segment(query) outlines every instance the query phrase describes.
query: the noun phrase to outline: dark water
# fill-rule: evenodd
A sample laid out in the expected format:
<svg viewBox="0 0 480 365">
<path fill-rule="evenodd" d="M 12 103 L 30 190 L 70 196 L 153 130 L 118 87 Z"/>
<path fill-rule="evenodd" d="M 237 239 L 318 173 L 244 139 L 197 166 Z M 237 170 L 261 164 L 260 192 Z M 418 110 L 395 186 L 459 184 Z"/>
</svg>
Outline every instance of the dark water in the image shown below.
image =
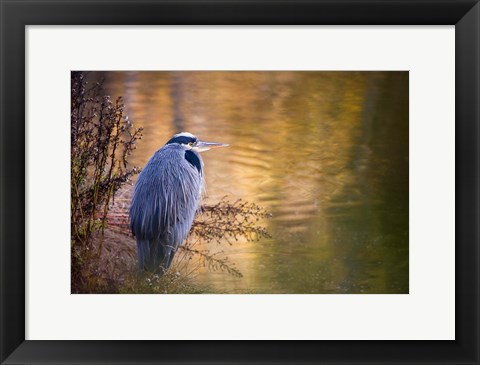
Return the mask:
<svg viewBox="0 0 480 365">
<path fill-rule="evenodd" d="M 106 77 L 106 90 L 113 96 L 124 95 L 128 115 L 135 125 L 144 127 L 144 137 L 132 158 L 133 163 L 140 166 L 177 131 L 189 131 L 206 140 L 228 143 L 230 148 L 205 152 L 204 156 L 208 197 L 205 202 L 214 203 L 226 195 L 233 201 L 239 198 L 256 203 L 270 211 L 272 218 L 261 223 L 266 225 L 273 238 L 256 242 L 239 242 L 232 246 L 216 244 L 208 249 L 223 251 L 242 273 L 244 278 L 237 278 L 224 273 L 201 270 L 195 279 L 219 292 L 285 293 L 408 293 L 408 72 L 107 72 L 99 74 L 92 73 L 91 78 Z"/>
</svg>

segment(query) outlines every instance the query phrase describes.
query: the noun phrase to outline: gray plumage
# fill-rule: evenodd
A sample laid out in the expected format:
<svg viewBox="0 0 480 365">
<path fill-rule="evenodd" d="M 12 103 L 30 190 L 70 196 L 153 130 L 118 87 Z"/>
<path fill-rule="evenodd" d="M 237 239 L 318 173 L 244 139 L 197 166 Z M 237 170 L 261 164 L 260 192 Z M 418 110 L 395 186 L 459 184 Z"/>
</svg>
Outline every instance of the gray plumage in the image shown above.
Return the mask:
<svg viewBox="0 0 480 365">
<path fill-rule="evenodd" d="M 138 266 L 140 270 L 162 273 L 168 269 L 178 248 L 186 238 L 192 225 L 196 211 L 199 205 L 204 184 L 203 171 L 203 163 L 199 153 L 212 147 L 221 147 L 226 145 L 198 141 L 198 138 L 188 133 L 181 133 L 176 135 L 163 147 L 154 154 L 145 166 L 139 176 L 135 185 L 130 210 L 130 227 L 137 241 L 138 261 Z"/>
</svg>

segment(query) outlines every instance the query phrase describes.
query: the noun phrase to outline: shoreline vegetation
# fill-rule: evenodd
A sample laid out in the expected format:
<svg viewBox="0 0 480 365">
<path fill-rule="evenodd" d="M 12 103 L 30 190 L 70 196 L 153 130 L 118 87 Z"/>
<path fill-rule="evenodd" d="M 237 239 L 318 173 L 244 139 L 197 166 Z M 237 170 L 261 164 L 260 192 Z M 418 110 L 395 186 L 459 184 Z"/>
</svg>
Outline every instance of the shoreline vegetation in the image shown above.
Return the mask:
<svg viewBox="0 0 480 365">
<path fill-rule="evenodd" d="M 186 242 L 181 247 L 170 270 L 164 276 L 148 273 L 138 273 L 136 266 L 136 244 L 128 226 L 128 211 L 133 185 L 130 179 L 140 172 L 139 168 L 129 164 L 128 159 L 142 135 L 143 129 L 134 127 L 125 112 L 125 106 L 120 96 L 114 100 L 103 94 L 102 81 L 89 85 L 84 72 L 72 72 L 71 77 L 71 293 L 126 293 L 130 294 L 137 293 L 214 293 L 211 288 L 199 285 L 194 278 L 199 269 L 205 267 L 213 271 L 221 271 L 240 278 L 243 274 L 222 253 L 197 248 L 205 243 L 232 244 L 243 241 L 253 241 L 270 236 L 260 221 L 270 216 L 262 207 L 240 200 L 230 203 L 226 197 L 213 205 L 204 205 L 200 208 Z"/>
</svg>

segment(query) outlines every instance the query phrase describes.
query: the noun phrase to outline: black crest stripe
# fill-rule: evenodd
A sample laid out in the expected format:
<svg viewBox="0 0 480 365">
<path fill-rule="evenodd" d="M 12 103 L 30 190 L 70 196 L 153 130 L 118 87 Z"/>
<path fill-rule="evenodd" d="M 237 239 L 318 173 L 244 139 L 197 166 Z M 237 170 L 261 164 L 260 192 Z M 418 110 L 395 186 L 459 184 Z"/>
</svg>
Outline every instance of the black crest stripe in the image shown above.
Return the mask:
<svg viewBox="0 0 480 365">
<path fill-rule="evenodd" d="M 187 144 L 191 142 L 193 143 L 196 142 L 196 139 L 188 136 L 176 136 L 178 137 L 174 137 L 167 142 L 166 144 L 171 144 L 175 143 L 182 144 Z"/>
</svg>

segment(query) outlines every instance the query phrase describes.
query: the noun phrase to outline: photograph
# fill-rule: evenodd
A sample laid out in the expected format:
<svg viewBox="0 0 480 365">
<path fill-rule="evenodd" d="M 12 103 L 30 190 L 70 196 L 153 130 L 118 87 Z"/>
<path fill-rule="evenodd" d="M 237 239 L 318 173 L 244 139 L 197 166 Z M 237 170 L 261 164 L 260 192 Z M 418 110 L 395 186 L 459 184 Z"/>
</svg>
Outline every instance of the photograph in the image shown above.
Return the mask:
<svg viewBox="0 0 480 365">
<path fill-rule="evenodd" d="M 480 111 L 480 0 L 384 1 L 353 0 L 181 1 L 150 0 L 48 1 L 0 1 L 4 21 L 0 44 L 0 123 L 3 151 L 1 164 L 0 282 L 0 364 L 204 364 L 209 363 L 266 364 L 479 364 L 479 313 Z"/>
<path fill-rule="evenodd" d="M 409 71 L 297 71 L 118 71 L 85 70 L 71 72 L 71 294 L 409 294 Z"/>
</svg>

